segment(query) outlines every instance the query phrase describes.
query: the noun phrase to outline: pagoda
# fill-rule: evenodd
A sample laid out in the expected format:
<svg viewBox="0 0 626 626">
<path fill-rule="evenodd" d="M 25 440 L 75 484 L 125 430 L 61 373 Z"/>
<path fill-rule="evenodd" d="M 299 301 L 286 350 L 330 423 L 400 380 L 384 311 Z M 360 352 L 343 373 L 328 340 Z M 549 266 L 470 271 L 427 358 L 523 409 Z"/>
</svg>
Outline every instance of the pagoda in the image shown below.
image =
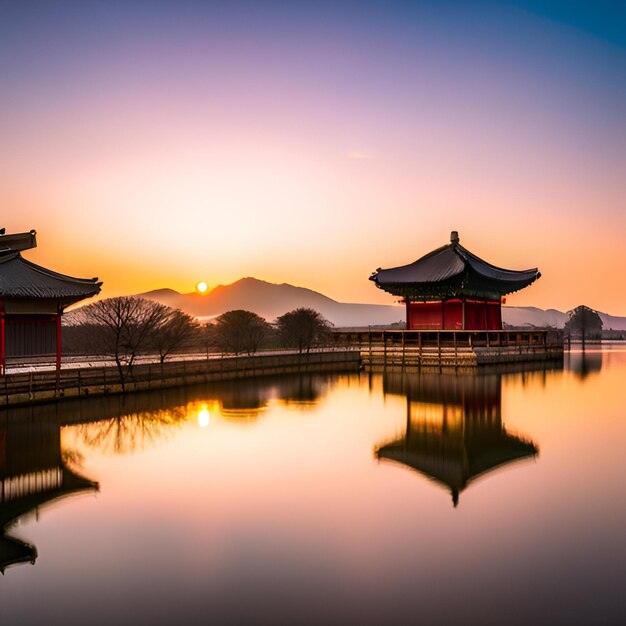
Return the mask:
<svg viewBox="0 0 626 626">
<path fill-rule="evenodd" d="M 4 229 L 0 229 L 0 374 L 4 374 L 7 357 L 24 357 L 56 355 L 56 367 L 60 370 L 61 358 L 61 316 L 66 307 L 79 301 L 98 294 L 102 283 L 96 278 L 84 279 L 67 276 L 35 264 L 23 258 L 20 252 L 36 247 L 36 231 L 6 235 Z"/>
<path fill-rule="evenodd" d="M 493 265 L 479 258 L 461 245 L 457 231 L 452 231 L 449 243 L 427 254 L 411 264 L 387 269 L 378 269 L 369 277 L 380 289 L 401 297 L 406 306 L 406 326 L 408 330 L 502 330 L 501 304 L 505 295 L 525 288 L 541 276 L 537 268 L 520 271 L 504 269 Z"/>
</svg>

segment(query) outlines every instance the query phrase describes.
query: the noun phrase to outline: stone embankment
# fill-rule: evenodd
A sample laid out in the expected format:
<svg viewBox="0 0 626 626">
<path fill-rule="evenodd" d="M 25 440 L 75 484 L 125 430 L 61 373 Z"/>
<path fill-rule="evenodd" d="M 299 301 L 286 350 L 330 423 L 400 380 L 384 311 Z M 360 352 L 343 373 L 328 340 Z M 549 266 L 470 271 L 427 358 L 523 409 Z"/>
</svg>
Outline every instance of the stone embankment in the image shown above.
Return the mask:
<svg viewBox="0 0 626 626">
<path fill-rule="evenodd" d="M 354 350 L 313 351 L 309 354 L 278 354 L 229 357 L 191 361 L 173 361 L 162 364 L 138 364 L 122 379 L 116 367 L 103 367 L 64 369 L 58 372 L 48 371 L 8 374 L 0 378 L 0 406 L 22 405 L 54 401 L 67 398 L 88 397 L 161 389 L 226 380 L 240 380 L 254 377 L 304 373 L 358 371 L 360 364 L 360 353 Z"/>
</svg>

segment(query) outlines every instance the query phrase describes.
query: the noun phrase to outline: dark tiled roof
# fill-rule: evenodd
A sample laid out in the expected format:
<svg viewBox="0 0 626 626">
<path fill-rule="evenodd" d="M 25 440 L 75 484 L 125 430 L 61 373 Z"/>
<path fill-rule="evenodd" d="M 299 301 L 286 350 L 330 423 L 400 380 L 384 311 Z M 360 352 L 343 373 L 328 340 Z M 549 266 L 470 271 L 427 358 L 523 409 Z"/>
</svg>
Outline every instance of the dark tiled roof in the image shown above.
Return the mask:
<svg viewBox="0 0 626 626">
<path fill-rule="evenodd" d="M 37 265 L 21 257 L 19 252 L 0 255 L 0 299 L 8 298 L 33 299 L 56 299 L 68 304 L 93 296 L 100 292 L 100 287 L 102 283 L 97 281 L 97 278 L 83 279 L 67 276 Z"/>
<path fill-rule="evenodd" d="M 444 296 L 456 297 L 461 295 L 498 297 L 526 287 L 541 276 L 537 268 L 520 271 L 499 268 L 481 259 L 460 245 L 457 237 L 453 237 L 451 243 L 435 250 L 408 265 L 387 269 L 378 269 L 371 275 L 370 280 L 374 281 L 378 287 L 395 295 L 421 297 L 432 296 L 438 298 Z"/>
</svg>

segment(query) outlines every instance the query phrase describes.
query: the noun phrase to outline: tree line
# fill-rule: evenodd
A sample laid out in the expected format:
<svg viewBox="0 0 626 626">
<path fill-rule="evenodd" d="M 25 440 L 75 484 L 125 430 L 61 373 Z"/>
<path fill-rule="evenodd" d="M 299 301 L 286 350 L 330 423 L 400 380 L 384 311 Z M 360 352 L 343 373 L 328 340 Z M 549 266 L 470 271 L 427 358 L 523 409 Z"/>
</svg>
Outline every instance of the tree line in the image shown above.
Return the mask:
<svg viewBox="0 0 626 626">
<path fill-rule="evenodd" d="M 243 310 L 228 311 L 210 322 L 202 324 L 184 312 L 147 299 L 135 297 L 117 297 L 98 301 L 71 312 L 66 317 L 63 335 L 65 353 L 106 356 L 114 360 L 122 378 L 131 370 L 139 355 L 158 354 L 161 364 L 175 352 L 196 350 L 251 355 L 264 348 L 286 348 L 297 349 L 299 353 L 308 352 L 313 348 L 327 343 L 331 326 L 317 311 L 309 308 L 299 308 L 278 317 L 272 325 L 254 312 Z"/>
</svg>

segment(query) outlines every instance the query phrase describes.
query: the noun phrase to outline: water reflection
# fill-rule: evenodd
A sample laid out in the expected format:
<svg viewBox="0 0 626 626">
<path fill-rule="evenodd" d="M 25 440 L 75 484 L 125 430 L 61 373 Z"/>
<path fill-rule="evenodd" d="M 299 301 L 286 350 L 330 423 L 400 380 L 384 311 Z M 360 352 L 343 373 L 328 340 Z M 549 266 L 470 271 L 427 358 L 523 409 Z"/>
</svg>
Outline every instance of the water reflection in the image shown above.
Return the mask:
<svg viewBox="0 0 626 626">
<path fill-rule="evenodd" d="M 222 417 L 233 420 L 252 421 L 260 417 L 268 407 L 270 402 L 274 399 L 285 405 L 300 408 L 313 408 L 328 388 L 329 378 L 317 375 L 301 375 L 267 380 L 259 379 L 243 382 L 235 381 L 214 386 L 211 391 L 218 403 L 218 410 Z"/>
<path fill-rule="evenodd" d="M 39 549 L 37 567 L 15 567 L 3 580 L 2 624 L 125 624 L 131 615 L 136 623 L 414 623 L 417 608 L 424 624 L 620 623 L 624 615 L 621 576 L 626 558 L 623 536 L 626 505 L 619 495 L 626 467 L 621 443 L 626 435 L 623 395 L 626 349 L 623 344 L 603 355 L 602 371 L 583 380 L 571 371 L 526 371 L 501 375 L 387 374 L 276 378 L 64 403 L 36 408 L 13 421 L 0 412 L 2 479 L 40 472 L 35 484 L 42 500 L 72 489 L 71 474 L 95 488 L 84 476 L 99 478 L 102 497 L 64 499 L 54 512 L 46 508 L 42 526 L 22 514 L 40 508 L 30 492 L 0 506 L 2 567 L 35 559 Z M 152 449 L 147 453 L 111 457 L 130 447 L 111 445 L 118 437 L 93 435 L 119 428 Z M 504 467 L 511 471 L 475 485 L 468 497 L 464 490 L 481 476 L 491 477 Z M 88 430 L 93 448 L 76 434 Z M 541 445 L 541 462 L 530 463 Z M 448 494 L 462 505 L 453 510 Z M 375 445 L 380 464 L 371 455 Z"/>
<path fill-rule="evenodd" d="M 70 451 L 63 452 L 61 447 L 60 424 L 56 416 L 50 413 L 35 417 L 31 408 L 4 414 L 0 419 L 0 572 L 4 573 L 5 568 L 11 565 L 28 562 L 34 563 L 37 557 L 37 550 L 31 544 L 6 534 L 21 519 L 31 513 L 38 514 L 41 507 L 63 498 L 79 493 L 98 490 L 99 484 L 80 475 L 77 468 L 80 458 Z"/>
<path fill-rule="evenodd" d="M 501 396 L 502 378 L 499 374 L 476 375 L 430 374 L 404 372 L 386 373 L 383 378 L 383 393 L 406 396 L 406 428 L 403 436 L 376 448 L 375 453 L 378 459 L 394 461 L 415 470 L 448 489 L 452 496 L 453 506 L 457 506 L 460 494 L 473 480 L 500 467 L 522 459 L 533 458 L 538 454 L 538 448 L 532 441 L 507 432 L 502 420 Z"/>
<path fill-rule="evenodd" d="M 160 440 L 169 438 L 173 433 L 173 427 L 179 426 L 187 420 L 187 413 L 184 406 L 165 409 L 129 413 L 90 423 L 80 424 L 75 428 L 75 432 L 88 447 L 95 448 L 106 454 L 129 454 L 144 450 L 157 444 Z"/>
<path fill-rule="evenodd" d="M 600 372 L 603 365 L 603 353 L 601 347 L 594 349 L 593 347 L 590 349 L 572 350 L 566 354 L 566 364 L 569 370 L 583 380 L 589 376 Z"/>
<path fill-rule="evenodd" d="M 198 426 L 207 427 L 214 412 L 229 420 L 247 421 L 257 419 L 267 408 L 272 400 L 300 408 L 313 407 L 324 393 L 333 378 L 313 375 L 217 384 L 208 388 L 183 388 L 151 393 L 72 400 L 59 404 L 13 409 L 3 412 L 0 418 L 0 572 L 10 565 L 36 561 L 37 547 L 6 533 L 29 514 L 38 514 L 41 507 L 73 494 L 99 490 L 99 484 L 81 475 L 82 455 L 77 449 L 64 447 L 62 443 L 62 429 L 70 427 L 72 435 L 69 439 L 107 455 L 123 455 L 145 450 L 170 437 L 188 420 L 190 407 L 196 407 Z"/>
</svg>

